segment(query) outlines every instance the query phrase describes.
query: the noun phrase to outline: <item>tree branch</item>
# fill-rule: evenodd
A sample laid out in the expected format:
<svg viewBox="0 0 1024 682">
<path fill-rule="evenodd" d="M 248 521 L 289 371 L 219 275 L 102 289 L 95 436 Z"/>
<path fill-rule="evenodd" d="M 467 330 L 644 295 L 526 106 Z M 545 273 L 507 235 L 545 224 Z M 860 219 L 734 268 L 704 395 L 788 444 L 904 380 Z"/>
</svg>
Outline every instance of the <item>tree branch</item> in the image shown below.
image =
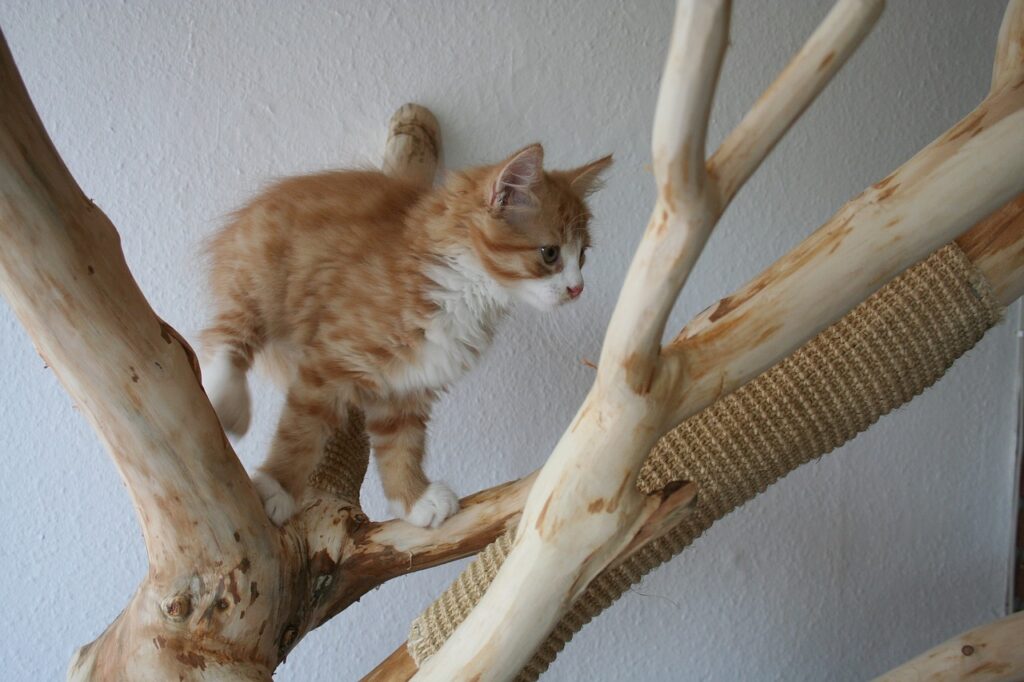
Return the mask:
<svg viewBox="0 0 1024 682">
<path fill-rule="evenodd" d="M 974 226 L 956 241 L 992 286 L 1000 303 L 1007 306 L 1024 292 L 1024 210 L 1024 192 L 997 211 Z M 407 653 L 407 644 L 403 643 L 388 659 L 380 664 L 365 680 L 409 680 L 417 670 L 414 663 Z M 613 565 L 617 565 L 640 548 L 636 547 L 620 555 Z M 688 483 L 685 487 L 699 494 L 694 484 Z M 666 531 L 672 525 L 665 523 Z"/>
<path fill-rule="evenodd" d="M 678 388 L 681 371 L 660 375 L 658 351 L 665 321 L 722 208 L 719 190 L 704 171 L 704 139 L 714 86 L 725 49 L 729 2 L 680 2 L 655 119 L 653 142 L 655 176 L 659 191 L 652 217 L 627 277 L 609 327 L 595 386 L 541 473 L 524 510 L 513 549 L 478 606 L 436 655 L 426 662 L 418 677 L 425 679 L 467 678 L 478 675 L 498 680 L 518 671 L 567 605 L 601 572 L 640 537 L 659 504 L 638 494 L 633 487 L 641 461 L 667 426 L 663 402 L 668 392 Z M 791 110 L 763 105 L 762 113 L 746 120 L 780 125 L 771 135 L 781 135 L 822 84 L 795 68 L 784 82 L 802 86 L 803 102 Z M 840 16 L 832 22 L 871 23 L 871 11 Z M 844 38 L 843 50 L 856 41 L 859 30 L 837 31 Z M 735 172 L 750 173 L 760 160 L 757 153 Z M 508 627 L 514 611 L 517 622 L 530 622 L 530 628 Z M 587 462 L 585 475 L 577 461 L 585 453 Z"/>
<path fill-rule="evenodd" d="M 1023 90 L 1020 86 L 1024 1 L 1011 0 L 1000 35 L 990 96 L 960 124 L 846 207 L 828 224 L 751 284 L 698 317 L 665 352 L 658 354 L 666 317 L 725 205 L 864 36 L 880 9 L 880 2 L 843 0 L 705 167 L 703 140 L 728 28 L 729 0 L 681 1 L 659 101 L 653 145 L 658 201 L 611 322 L 596 384 L 541 473 L 472 496 L 440 532 L 413 528 L 400 522 L 369 523 L 355 504 L 331 495 L 314 495 L 308 508 L 282 533 L 271 527 L 193 372 L 194 357 L 182 338 L 156 317 L 130 275 L 113 226 L 80 190 L 58 157 L 31 104 L 5 43 L 0 48 L 0 286 L 44 357 L 104 440 L 134 499 L 147 545 L 151 572 L 123 613 L 95 643 L 79 650 L 69 674 L 73 679 L 266 679 L 301 636 L 388 578 L 453 560 L 475 551 L 518 521 L 516 545 L 484 601 L 421 673 L 442 680 L 479 674 L 489 680 L 515 674 L 565 607 L 594 577 L 674 526 L 692 499 L 694 486 L 675 481 L 660 495 L 644 496 L 634 490 L 639 464 L 664 430 L 774 363 L 888 279 L 1024 188 Z M 1024 292 L 1022 194 L 960 242 L 991 279 L 1002 301 Z M 387 171 L 424 187 L 432 182 L 440 148 L 436 121 L 424 110 L 408 104 L 393 117 L 384 161 Z M 823 286 L 837 282 L 833 301 L 817 301 Z M 398 655 L 391 663 L 409 670 Z"/>
<path fill-rule="evenodd" d="M 1015 87 L 1024 79 L 1024 0 L 1009 0 L 1000 29 L 994 61 L 991 88 L 993 93 L 1004 87 Z"/>
<path fill-rule="evenodd" d="M 708 179 L 704 163 L 707 123 L 727 40 L 731 0 L 714 0 L 707 2 L 679 2 L 658 98 L 652 137 L 653 170 L 659 193 L 644 235 L 627 274 L 617 304 L 608 325 L 598 371 L 602 381 L 624 383 L 635 393 L 648 393 L 656 365 L 665 322 L 717 219 L 719 204 L 717 188 Z"/>
<path fill-rule="evenodd" d="M 517 523 L 527 496 L 536 478 L 535 474 L 484 490 L 462 499 L 459 512 L 452 516 L 438 529 L 420 528 L 399 520 L 394 520 L 370 525 L 360 538 L 359 543 L 349 560 L 360 572 L 381 577 L 385 580 L 395 576 L 429 568 L 475 554 Z"/>
<path fill-rule="evenodd" d="M 149 573 L 126 609 L 98 640 L 78 651 L 68 675 L 73 679 L 174 679 L 200 662 L 208 665 L 208 678 L 268 679 L 278 648 L 272 633 L 258 643 L 249 636 L 251 628 L 269 620 L 273 608 L 286 612 L 294 605 L 289 595 L 279 593 L 280 563 L 286 552 L 279 534 L 273 530 L 196 377 L 192 352 L 177 333 L 155 315 L 130 274 L 121 251 L 117 232 L 103 213 L 85 197 L 61 161 L 33 108 L 5 41 L 0 41 L 0 268 L 0 289 L 22 322 L 39 351 L 100 436 L 123 477 L 139 516 L 149 559 Z M 265 598 L 250 609 L 248 624 L 237 619 L 244 597 L 259 584 Z"/>
<path fill-rule="evenodd" d="M 966 117 L 883 180 L 846 204 L 821 228 L 737 292 L 713 305 L 691 321 L 666 349 L 666 363 L 685 374 L 688 385 L 671 414 L 671 423 L 678 423 L 722 395 L 735 389 L 783 358 L 903 270 L 957 237 L 967 226 L 979 222 L 1024 189 L 1024 101 L 1024 88 L 1003 89 L 990 95 Z"/>
<path fill-rule="evenodd" d="M 539 476 L 527 502 L 512 550 L 477 607 L 420 671 L 416 679 L 500 679 L 517 672 L 566 605 L 620 552 L 651 512 L 650 504 L 633 494 L 634 468 L 664 429 L 690 415 L 777 362 L 891 278 L 1023 190 L 1024 141 L 1013 133 L 1021 126 L 1020 97 L 1005 91 L 993 95 L 961 124 L 840 212 L 839 216 L 775 266 L 771 276 L 759 278 L 744 299 L 721 304 L 697 319 L 665 353 L 660 364 L 648 356 L 662 332 L 665 316 L 721 209 L 702 172 L 693 170 L 693 149 L 703 150 L 703 135 L 692 130 L 706 120 L 706 103 L 698 105 L 702 93 L 710 97 L 721 56 L 728 3 L 681 3 L 676 27 L 694 46 L 684 51 L 697 63 L 687 69 L 693 82 L 679 89 L 686 95 L 680 101 L 669 78 L 664 79 L 655 126 L 655 173 L 659 187 L 658 204 L 631 268 L 610 325 L 596 385 Z M 687 385 L 678 409 L 661 411 L 657 405 Z M 684 123 L 678 128 L 661 128 L 665 112 L 674 112 Z M 772 284 L 783 291 L 759 297 L 757 311 L 748 301 Z M 678 38 L 674 37 L 666 72 L 676 67 Z M 823 289 L 841 291 L 824 304 L 816 301 Z M 850 21 L 871 22 L 871 7 L 866 13 L 852 13 Z M 664 140 L 680 144 L 678 152 L 666 154 Z M 851 288 L 848 281 L 857 267 L 861 276 Z M 575 463 L 586 452 L 587 472 Z M 986 170 L 984 187 L 977 178 L 982 166 Z"/>
<path fill-rule="evenodd" d="M 956 240 L 959 246 L 985 276 L 992 287 L 998 301 L 1005 307 L 1024 295 L 1024 246 L 1022 238 L 1024 234 L 1024 194 L 1023 192 Z"/>
<path fill-rule="evenodd" d="M 963 633 L 877 678 L 875 682 L 916 682 L 923 679 L 932 682 L 955 682 L 968 679 L 979 682 L 1012 682 L 1024 678 L 1024 611 Z"/>
<path fill-rule="evenodd" d="M 118 234 L 104 214 L 85 197 L 54 149 L 30 101 L 5 41 L 0 46 L 0 226 L 0 288 L 42 355 L 103 440 L 122 475 L 138 512 L 153 572 L 172 572 L 236 553 L 238 533 L 246 551 L 274 551 L 270 528 L 249 480 L 230 447 L 194 373 L 192 353 L 180 336 L 154 314 L 129 272 L 120 249 Z"/>
<path fill-rule="evenodd" d="M 884 0 L 840 0 L 772 84 L 764 92 L 739 124 L 726 138 L 708 161 L 708 173 L 717 183 L 722 211 L 729 204 L 739 189 L 760 165 L 781 138 L 857 49 L 875 24 L 884 7 Z"/>
</svg>

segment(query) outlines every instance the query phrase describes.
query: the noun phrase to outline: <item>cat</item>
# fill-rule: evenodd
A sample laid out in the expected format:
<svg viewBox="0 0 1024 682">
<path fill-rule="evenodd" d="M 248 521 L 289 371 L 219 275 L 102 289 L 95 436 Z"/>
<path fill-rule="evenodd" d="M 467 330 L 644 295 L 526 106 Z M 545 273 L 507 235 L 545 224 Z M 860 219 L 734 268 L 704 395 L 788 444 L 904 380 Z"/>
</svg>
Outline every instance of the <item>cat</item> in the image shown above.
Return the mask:
<svg viewBox="0 0 1024 682">
<path fill-rule="evenodd" d="M 422 468 L 428 419 L 438 394 L 472 367 L 492 340 L 496 325 L 516 300 L 546 311 L 578 298 L 585 287 L 581 271 L 591 242 L 586 197 L 600 186 L 600 175 L 611 163 L 611 155 L 569 171 L 544 171 L 542 145 L 533 143 L 498 164 L 452 173 L 439 187 L 424 190 L 378 172 L 342 170 L 284 179 L 249 202 L 208 242 L 214 318 L 202 335 L 207 393 L 227 433 L 243 435 L 249 426 L 251 405 L 246 376 L 257 355 L 269 357 L 287 394 L 270 453 L 252 478 L 269 518 L 280 526 L 292 515 L 329 434 L 340 425 L 351 405 L 362 409 L 386 498 L 396 516 L 420 527 L 436 527 L 458 510 L 458 498 L 444 483 L 430 481 Z"/>
</svg>

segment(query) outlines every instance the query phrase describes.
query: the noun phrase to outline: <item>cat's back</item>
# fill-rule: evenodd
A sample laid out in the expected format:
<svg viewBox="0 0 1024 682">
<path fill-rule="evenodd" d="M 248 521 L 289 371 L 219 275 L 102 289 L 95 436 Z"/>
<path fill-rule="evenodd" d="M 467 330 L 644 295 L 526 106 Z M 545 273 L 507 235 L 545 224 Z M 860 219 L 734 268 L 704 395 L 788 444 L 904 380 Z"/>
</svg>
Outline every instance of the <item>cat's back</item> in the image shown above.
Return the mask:
<svg viewBox="0 0 1024 682">
<path fill-rule="evenodd" d="M 236 249 L 238 240 L 272 241 L 276 247 L 294 246 L 305 240 L 324 246 L 324 240 L 358 243 L 362 240 L 398 236 L 390 233 L 402 230 L 405 215 L 421 196 L 422 189 L 375 171 L 338 170 L 288 178 L 274 183 L 233 214 L 232 219 L 214 239 L 213 248 Z M 280 257 L 285 251 L 276 250 Z"/>
<path fill-rule="evenodd" d="M 271 337 L 310 339 L 327 319 L 340 318 L 336 306 L 343 299 L 346 307 L 381 311 L 400 298 L 404 290 L 415 290 L 422 284 L 416 252 L 417 239 L 409 239 L 406 216 L 423 196 L 425 190 L 374 171 L 334 171 L 288 178 L 274 183 L 237 212 L 209 242 L 211 292 L 220 307 L 235 306 L 259 322 L 259 328 Z M 387 330 L 393 335 L 406 330 Z"/>
</svg>

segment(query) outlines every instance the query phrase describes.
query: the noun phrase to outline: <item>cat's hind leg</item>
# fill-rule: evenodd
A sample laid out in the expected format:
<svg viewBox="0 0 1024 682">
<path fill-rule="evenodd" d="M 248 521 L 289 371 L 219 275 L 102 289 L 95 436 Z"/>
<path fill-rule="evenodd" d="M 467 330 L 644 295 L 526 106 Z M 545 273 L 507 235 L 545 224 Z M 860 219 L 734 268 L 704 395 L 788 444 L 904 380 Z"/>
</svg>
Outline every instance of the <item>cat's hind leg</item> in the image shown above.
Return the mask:
<svg viewBox="0 0 1024 682">
<path fill-rule="evenodd" d="M 430 406 L 429 398 L 383 401 L 382 400 L 365 403 L 367 430 L 377 463 L 385 495 L 397 516 L 417 526 L 435 528 L 459 509 L 458 497 L 444 483 L 429 481 L 422 468 Z"/>
<path fill-rule="evenodd" d="M 225 431 L 231 435 L 242 436 L 248 430 L 251 419 L 251 397 L 247 380 L 247 372 L 252 367 L 254 353 L 258 351 L 263 341 L 259 326 L 251 315 L 239 305 L 234 305 L 229 310 L 219 313 L 212 324 L 202 332 L 201 337 L 203 351 L 201 360 L 203 385 Z"/>
</svg>

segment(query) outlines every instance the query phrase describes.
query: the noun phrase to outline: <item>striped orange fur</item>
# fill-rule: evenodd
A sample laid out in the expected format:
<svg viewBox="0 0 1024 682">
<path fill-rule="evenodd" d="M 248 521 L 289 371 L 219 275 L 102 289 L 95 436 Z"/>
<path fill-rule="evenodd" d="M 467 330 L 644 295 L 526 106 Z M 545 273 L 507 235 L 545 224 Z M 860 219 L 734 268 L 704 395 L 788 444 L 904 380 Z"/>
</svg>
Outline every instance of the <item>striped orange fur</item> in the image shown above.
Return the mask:
<svg viewBox="0 0 1024 682">
<path fill-rule="evenodd" d="M 376 172 L 338 171 L 286 179 L 269 188 L 241 209 L 209 242 L 214 319 L 202 334 L 206 388 L 226 430 L 240 434 L 247 429 L 250 410 L 246 374 L 258 356 L 269 356 L 288 395 L 270 452 L 254 480 L 272 519 L 280 525 L 290 516 L 327 437 L 353 403 L 364 411 L 385 494 L 399 516 L 419 525 L 436 526 L 457 509 L 457 498 L 442 484 L 430 482 L 422 468 L 429 411 L 439 392 L 470 368 L 491 341 L 496 324 L 516 299 L 546 310 L 576 298 L 583 288 L 581 269 L 590 240 L 585 197 L 597 187 L 599 175 L 612 162 L 609 156 L 569 171 L 544 171 L 541 145 L 530 145 L 501 163 L 454 173 L 434 190 L 422 190 Z"/>
</svg>

